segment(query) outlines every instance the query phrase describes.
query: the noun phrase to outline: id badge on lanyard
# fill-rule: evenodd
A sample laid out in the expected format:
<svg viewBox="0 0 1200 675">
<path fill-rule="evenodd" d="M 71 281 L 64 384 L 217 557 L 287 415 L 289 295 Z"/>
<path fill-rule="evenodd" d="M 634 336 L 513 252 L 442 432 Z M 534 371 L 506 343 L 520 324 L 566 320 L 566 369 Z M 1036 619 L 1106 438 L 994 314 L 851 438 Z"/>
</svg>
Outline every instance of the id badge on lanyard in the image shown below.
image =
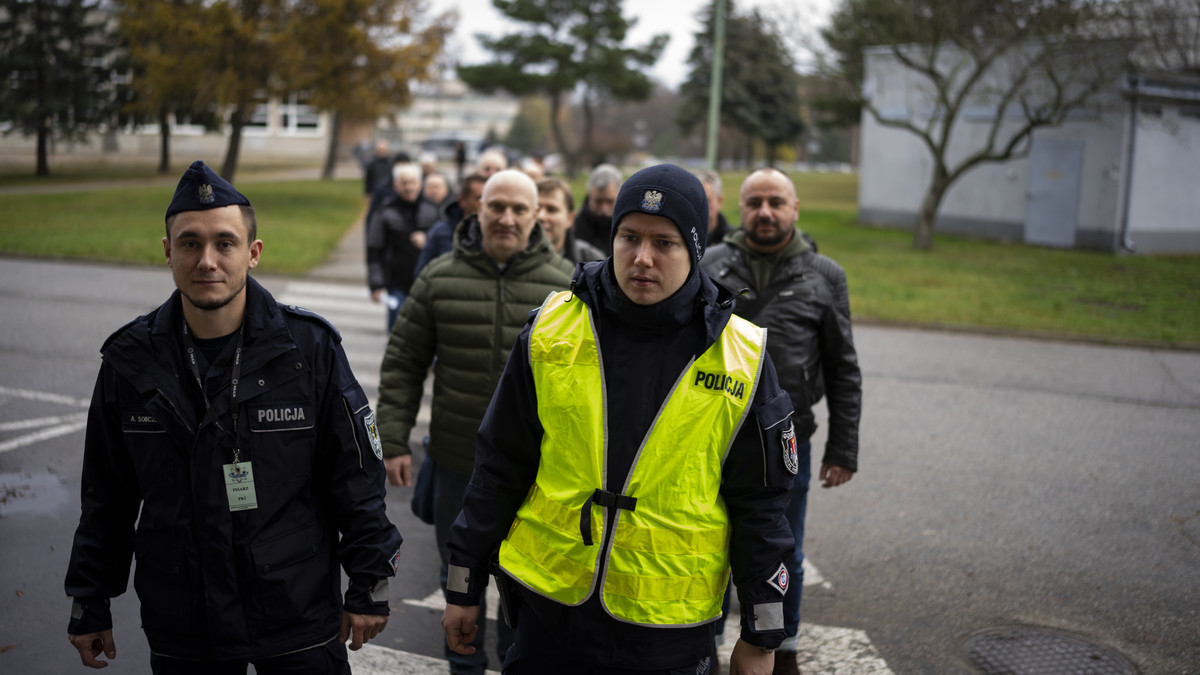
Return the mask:
<svg viewBox="0 0 1200 675">
<path fill-rule="evenodd" d="M 222 426 L 205 393 L 195 354 L 196 349 L 185 320 L 183 324 L 183 336 L 191 368 L 205 404 L 206 414 L 219 429 L 232 436 L 235 445 L 232 463 L 222 465 L 223 478 L 226 488 L 228 504 L 231 512 L 249 510 L 257 508 L 257 502 L 251 461 L 240 462 L 240 443 L 237 431 L 238 411 L 237 400 L 244 332 L 244 325 L 239 328 L 237 345 L 231 375 L 231 421 L 232 431 L 226 429 Z"/>
</svg>

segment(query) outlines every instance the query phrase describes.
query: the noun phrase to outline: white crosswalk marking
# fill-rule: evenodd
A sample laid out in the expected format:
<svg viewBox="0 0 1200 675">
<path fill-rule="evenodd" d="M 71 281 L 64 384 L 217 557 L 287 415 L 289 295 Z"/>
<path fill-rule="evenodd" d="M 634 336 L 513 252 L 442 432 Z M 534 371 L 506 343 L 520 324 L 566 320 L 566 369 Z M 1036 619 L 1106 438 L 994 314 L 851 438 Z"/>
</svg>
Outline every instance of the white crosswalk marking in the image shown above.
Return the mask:
<svg viewBox="0 0 1200 675">
<path fill-rule="evenodd" d="M 279 301 L 306 308 L 323 316 L 343 333 L 343 346 L 355 375 L 369 395 L 378 390 L 379 367 L 387 340 L 384 324 L 386 313 L 383 305 L 372 302 L 363 286 L 293 280 L 279 297 Z M 802 671 L 809 674 L 891 675 L 892 671 L 878 655 L 865 632 L 853 629 L 805 624 L 801 625 L 797 660 Z M 444 659 L 416 654 L 368 643 L 360 651 L 351 653 L 351 664 L 355 673 L 362 675 L 428 675 L 445 673 L 447 667 Z M 807 558 L 804 562 L 804 587 L 830 590 L 834 587 Z M 438 590 L 422 598 L 404 599 L 404 604 L 441 611 L 445 605 L 442 592 Z M 499 601 L 493 583 L 488 586 L 487 615 L 494 622 Z M 736 639 L 729 639 L 718 650 L 726 667 Z M 428 406 L 423 406 L 418 419 L 428 422 Z"/>
<path fill-rule="evenodd" d="M 291 281 L 277 297 L 279 302 L 300 307 L 321 315 L 338 329 L 342 336 L 342 346 L 356 378 L 373 401 L 379 384 L 379 369 L 387 339 L 385 327 L 386 310 L 383 304 L 372 302 L 365 286 L 340 283 L 326 283 L 307 281 Z"/>
<path fill-rule="evenodd" d="M 11 421 L 0 424 L 0 432 L 34 430 L 29 433 L 0 440 L 0 453 L 11 451 L 47 440 L 76 432 L 86 427 L 86 412 L 75 412 L 62 415 L 42 416 Z M 0 386 L 0 405 L 8 400 L 35 401 L 42 404 L 67 406 L 75 408 L 88 406 L 90 401 L 52 393 L 25 389 Z"/>
</svg>

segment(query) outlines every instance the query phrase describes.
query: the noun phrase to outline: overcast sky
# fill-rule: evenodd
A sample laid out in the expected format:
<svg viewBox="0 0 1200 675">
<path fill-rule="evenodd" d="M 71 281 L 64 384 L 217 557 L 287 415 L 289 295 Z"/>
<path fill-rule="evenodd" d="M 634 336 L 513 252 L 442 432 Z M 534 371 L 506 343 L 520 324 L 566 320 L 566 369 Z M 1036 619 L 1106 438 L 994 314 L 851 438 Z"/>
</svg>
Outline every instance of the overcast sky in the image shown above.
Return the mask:
<svg viewBox="0 0 1200 675">
<path fill-rule="evenodd" d="M 625 8 L 639 18 L 627 45 L 643 45 L 655 34 L 667 32 L 671 37 L 667 47 L 651 72 L 651 76 L 674 88 L 687 77 L 686 61 L 694 42 L 694 34 L 701 28 L 695 14 L 712 0 L 626 0 Z M 460 63 L 466 65 L 486 61 L 489 55 L 479 47 L 474 35 L 480 32 L 496 36 L 503 34 L 510 25 L 488 0 L 430 0 L 430 8 L 435 13 L 457 8 L 461 20 L 448 46 L 448 52 L 460 54 Z M 816 35 L 816 29 L 826 24 L 828 15 L 839 0 L 735 0 L 737 9 L 758 7 L 769 17 L 788 13 L 804 20 L 804 25 L 792 27 L 787 33 L 797 35 Z M 807 54 L 797 53 L 797 59 L 802 63 L 809 60 Z"/>
</svg>

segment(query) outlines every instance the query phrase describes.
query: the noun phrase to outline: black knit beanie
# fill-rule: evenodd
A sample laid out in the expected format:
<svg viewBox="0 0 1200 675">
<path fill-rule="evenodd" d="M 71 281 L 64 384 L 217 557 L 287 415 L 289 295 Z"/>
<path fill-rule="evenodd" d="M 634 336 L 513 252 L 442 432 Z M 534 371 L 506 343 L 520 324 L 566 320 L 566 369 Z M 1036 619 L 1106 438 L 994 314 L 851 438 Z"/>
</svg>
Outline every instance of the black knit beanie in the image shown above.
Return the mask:
<svg viewBox="0 0 1200 675">
<path fill-rule="evenodd" d="M 618 226 L 624 216 L 635 211 L 669 218 L 680 231 L 683 241 L 693 255 L 693 269 L 697 266 L 705 251 L 708 231 L 708 201 L 703 185 L 691 172 L 671 164 L 661 164 L 637 171 L 622 184 L 615 203 L 610 240 L 615 240 Z"/>
</svg>

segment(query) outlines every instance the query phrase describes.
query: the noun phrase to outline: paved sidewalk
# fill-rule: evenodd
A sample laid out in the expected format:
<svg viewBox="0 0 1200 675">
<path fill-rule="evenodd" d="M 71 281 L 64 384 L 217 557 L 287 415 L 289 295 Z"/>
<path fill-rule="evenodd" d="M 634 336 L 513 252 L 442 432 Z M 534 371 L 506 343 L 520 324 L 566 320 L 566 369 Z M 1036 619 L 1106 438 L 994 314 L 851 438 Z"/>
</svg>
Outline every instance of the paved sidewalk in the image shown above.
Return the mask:
<svg viewBox="0 0 1200 675">
<path fill-rule="evenodd" d="M 345 234 L 338 245 L 330 254 L 326 261 L 312 269 L 306 276 L 314 280 L 362 285 L 366 294 L 365 232 L 363 223 L 360 219 Z"/>
</svg>

